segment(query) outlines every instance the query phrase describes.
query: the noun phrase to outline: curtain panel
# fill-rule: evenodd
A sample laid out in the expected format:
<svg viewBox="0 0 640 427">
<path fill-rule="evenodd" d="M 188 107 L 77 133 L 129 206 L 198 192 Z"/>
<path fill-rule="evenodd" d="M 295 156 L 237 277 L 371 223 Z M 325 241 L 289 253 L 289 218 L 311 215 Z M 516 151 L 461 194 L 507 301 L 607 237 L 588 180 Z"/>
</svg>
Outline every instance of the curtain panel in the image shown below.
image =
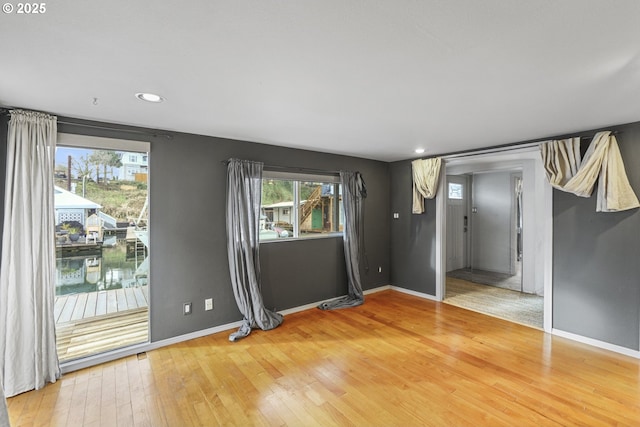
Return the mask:
<svg viewBox="0 0 640 427">
<path fill-rule="evenodd" d="M 42 388 L 46 382 L 55 382 L 60 375 L 56 346 L 54 315 L 55 282 L 54 201 L 54 189 L 53 174 L 57 127 L 56 117 L 41 113 L 15 110 L 11 114 L 8 129 L 6 178 L 2 251 L 0 270 L 0 377 L 6 396 L 12 396 L 29 390 Z"/>
<path fill-rule="evenodd" d="M 344 221 L 343 242 L 345 257 L 348 282 L 348 295 L 337 299 L 321 303 L 318 307 L 323 310 L 330 310 L 358 306 L 364 303 L 364 298 L 360 273 L 360 262 L 364 255 L 364 199 L 367 195 L 366 186 L 361 174 L 357 172 L 341 171 L 340 175 L 342 191 L 344 212 Z"/>
<path fill-rule="evenodd" d="M 582 160 L 579 151 L 580 138 L 546 142 L 539 145 L 544 167 L 549 181 L 554 188 L 583 197 L 590 197 L 593 191 L 594 185 L 598 181 L 596 212 L 614 212 L 627 210 L 640 207 L 640 204 L 629 182 L 616 138 L 608 131 L 597 133 L 592 140 Z"/>
<path fill-rule="evenodd" d="M 0 427 L 8 427 L 10 426 L 7 406 L 6 404 L 6 400 L 1 386 L 0 389 Z"/>
<path fill-rule="evenodd" d="M 228 259 L 232 286 L 237 305 L 243 317 L 243 325 L 228 337 L 230 341 L 236 341 L 249 335 L 252 328 L 258 327 L 264 330 L 274 329 L 282 323 L 283 318 L 281 314 L 267 310 L 264 306 L 261 292 L 259 246 L 259 224 L 261 208 L 262 163 L 231 159 L 228 164 L 226 220 Z"/>
<path fill-rule="evenodd" d="M 424 200 L 434 198 L 437 192 L 438 182 L 441 166 L 441 158 L 432 158 L 428 159 L 420 159 L 412 161 L 413 191 L 413 201 L 412 214 L 421 214 L 425 212 L 424 204 Z"/>
</svg>

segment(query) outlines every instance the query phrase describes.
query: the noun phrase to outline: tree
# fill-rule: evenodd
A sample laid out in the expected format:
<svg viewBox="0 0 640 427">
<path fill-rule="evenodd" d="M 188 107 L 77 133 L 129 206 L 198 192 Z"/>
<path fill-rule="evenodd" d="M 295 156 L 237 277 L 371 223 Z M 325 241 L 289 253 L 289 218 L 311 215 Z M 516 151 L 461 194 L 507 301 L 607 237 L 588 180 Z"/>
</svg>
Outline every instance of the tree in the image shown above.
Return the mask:
<svg viewBox="0 0 640 427">
<path fill-rule="evenodd" d="M 287 201 L 293 201 L 293 188 L 292 181 L 274 180 L 263 180 L 262 195 L 262 204 L 267 205 Z"/>
<path fill-rule="evenodd" d="M 108 151 L 109 155 L 110 155 L 108 165 L 111 169 L 110 171 L 111 173 L 112 179 L 113 177 L 113 168 L 119 168 L 123 166 L 120 155 L 114 151 Z"/>
<path fill-rule="evenodd" d="M 91 163 L 87 157 L 88 156 L 81 156 L 77 159 L 73 158 L 72 161 L 72 166 L 77 178 L 80 179 L 85 176 L 91 177 Z"/>
<path fill-rule="evenodd" d="M 106 185 L 107 178 L 107 167 L 118 167 L 122 166 L 119 155 L 115 151 L 109 150 L 95 150 L 89 157 L 89 161 L 96 166 L 96 170 L 97 180 L 99 183 L 99 167 L 102 166 L 103 168 L 103 178 Z"/>
</svg>

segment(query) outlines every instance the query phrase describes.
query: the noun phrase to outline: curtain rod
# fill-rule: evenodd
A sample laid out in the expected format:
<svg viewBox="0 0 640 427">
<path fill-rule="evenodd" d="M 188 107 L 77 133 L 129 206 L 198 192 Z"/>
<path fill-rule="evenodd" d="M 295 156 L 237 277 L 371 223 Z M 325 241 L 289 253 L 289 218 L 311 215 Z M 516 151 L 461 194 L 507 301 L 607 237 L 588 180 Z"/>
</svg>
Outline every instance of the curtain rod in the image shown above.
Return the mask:
<svg viewBox="0 0 640 427">
<path fill-rule="evenodd" d="M 174 137 L 170 134 L 166 133 L 159 133 L 153 132 L 134 129 L 124 129 L 116 127 L 96 125 L 73 122 L 62 120 L 57 120 L 57 123 L 67 125 L 88 128 L 103 130 L 113 131 L 132 134 L 136 134 L 155 137 L 163 137 L 168 139 L 172 139 Z M 13 110 L 22 110 L 24 109 L 19 108 L 5 107 L 0 107 L 0 114 L 9 114 Z M 34 111 L 32 110 L 25 110 L 26 111 Z"/>
<path fill-rule="evenodd" d="M 288 172 L 309 173 L 328 175 L 339 175 L 341 171 L 333 170 L 326 170 L 310 168 L 292 167 L 283 166 L 275 165 L 271 165 L 263 164 L 264 169 L 271 170 L 280 170 Z M 225 165 L 225 166 L 229 164 L 230 160 L 222 160 L 221 163 Z"/>
<path fill-rule="evenodd" d="M 481 154 L 489 154 L 506 152 L 521 149 L 538 146 L 540 143 L 553 140 L 572 138 L 588 139 L 593 138 L 597 132 L 592 134 L 563 137 L 554 137 L 538 139 L 530 142 L 506 144 L 494 146 L 483 149 L 474 149 L 464 150 L 431 156 L 431 158 L 435 157 L 448 158 L 455 158 L 466 157 Z M 610 135 L 616 135 L 623 132 L 619 131 L 612 131 Z"/>
<path fill-rule="evenodd" d="M 163 137 L 172 140 L 173 136 L 167 133 L 158 133 L 133 129 L 125 129 L 114 127 L 88 124 L 72 122 L 62 120 L 58 120 L 57 123 L 60 124 L 89 128 L 103 130 L 115 131 L 124 133 L 137 134 L 148 136 L 157 137 Z"/>
</svg>

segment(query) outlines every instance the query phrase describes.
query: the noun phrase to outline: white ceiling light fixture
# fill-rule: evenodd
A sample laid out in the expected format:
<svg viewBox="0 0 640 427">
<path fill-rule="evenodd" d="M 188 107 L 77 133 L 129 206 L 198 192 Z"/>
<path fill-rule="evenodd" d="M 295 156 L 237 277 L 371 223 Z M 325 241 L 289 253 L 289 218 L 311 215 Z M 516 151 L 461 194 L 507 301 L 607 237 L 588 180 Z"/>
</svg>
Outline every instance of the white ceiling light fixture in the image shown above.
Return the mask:
<svg viewBox="0 0 640 427">
<path fill-rule="evenodd" d="M 159 95 L 151 93 L 136 93 L 135 95 L 138 99 L 149 102 L 156 103 L 160 103 L 164 101 L 163 97 Z"/>
<path fill-rule="evenodd" d="M 416 150 L 415 148 L 415 152 L 416 154 L 420 154 L 424 153 L 425 149 L 423 148 L 417 148 Z"/>
</svg>

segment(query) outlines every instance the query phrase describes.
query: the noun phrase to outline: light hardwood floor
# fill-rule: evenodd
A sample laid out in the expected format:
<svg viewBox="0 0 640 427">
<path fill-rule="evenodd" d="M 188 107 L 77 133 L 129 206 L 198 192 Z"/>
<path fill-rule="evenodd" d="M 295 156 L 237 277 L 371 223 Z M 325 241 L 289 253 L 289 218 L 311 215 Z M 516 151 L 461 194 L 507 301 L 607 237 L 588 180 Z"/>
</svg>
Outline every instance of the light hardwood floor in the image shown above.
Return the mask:
<svg viewBox="0 0 640 427">
<path fill-rule="evenodd" d="M 242 341 L 230 343 L 227 332 L 192 340 L 65 375 L 55 384 L 8 399 L 12 426 L 160 426 L 223 425 L 254 426 L 407 425 L 470 426 L 640 425 L 640 364 L 638 360 L 549 335 L 537 330 L 452 306 L 386 290 L 369 296 L 361 307 L 327 312 L 314 309 L 287 316 L 279 328 L 266 332 L 258 330 Z"/>
</svg>

